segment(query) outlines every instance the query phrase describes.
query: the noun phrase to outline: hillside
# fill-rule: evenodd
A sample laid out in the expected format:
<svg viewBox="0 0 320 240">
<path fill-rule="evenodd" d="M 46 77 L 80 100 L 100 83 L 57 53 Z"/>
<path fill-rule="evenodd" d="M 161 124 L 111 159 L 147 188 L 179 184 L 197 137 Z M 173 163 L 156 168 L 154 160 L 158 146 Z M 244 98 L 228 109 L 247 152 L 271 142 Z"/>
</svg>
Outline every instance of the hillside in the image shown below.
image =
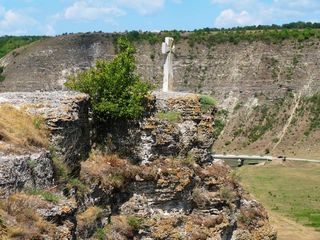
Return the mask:
<svg viewBox="0 0 320 240">
<path fill-rule="evenodd" d="M 221 108 L 226 110 L 221 119 L 216 121 L 220 129 L 226 125 L 214 147 L 214 151 L 223 152 L 267 153 L 295 155 L 305 157 L 306 155 L 320 158 L 319 128 L 317 110 L 320 103 L 315 100 L 320 89 L 320 57 L 319 29 L 250 29 L 248 30 L 223 31 L 213 32 L 203 30 L 189 33 L 167 32 L 157 34 L 133 32 L 127 34 L 137 47 L 137 55 L 138 71 L 144 79 L 156 83 L 159 87 L 162 80 L 162 71 L 163 57 L 161 53 L 161 42 L 164 36 L 171 35 L 177 39 L 174 66 L 176 91 L 203 93 L 214 96 L 218 99 Z M 120 34 L 88 33 L 66 35 L 47 39 L 14 51 L 0 60 L 0 65 L 4 67 L 3 75 L 5 79 L 0 85 L 0 91 L 15 91 L 54 90 L 64 89 L 63 85 L 68 75 L 89 68 L 97 59 L 104 58 L 111 59 L 115 53 L 115 40 Z"/>
</svg>

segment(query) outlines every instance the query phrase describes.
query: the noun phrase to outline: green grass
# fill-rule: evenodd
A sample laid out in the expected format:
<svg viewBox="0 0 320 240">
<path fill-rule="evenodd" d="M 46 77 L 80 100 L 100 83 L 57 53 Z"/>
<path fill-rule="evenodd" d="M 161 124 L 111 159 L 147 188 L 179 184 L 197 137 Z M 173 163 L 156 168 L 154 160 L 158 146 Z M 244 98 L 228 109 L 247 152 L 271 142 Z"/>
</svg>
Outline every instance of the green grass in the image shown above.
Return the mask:
<svg viewBox="0 0 320 240">
<path fill-rule="evenodd" d="M 282 215 L 290 218 L 301 224 L 313 227 L 320 232 L 320 165 L 301 163 L 289 163 L 291 166 L 270 165 L 259 167 L 254 167 L 246 166 L 238 170 L 242 182 L 247 190 L 252 194 L 270 211 L 274 211 Z"/>
<path fill-rule="evenodd" d="M 205 108 L 209 106 L 213 106 L 217 105 L 217 100 L 214 99 L 214 98 L 207 95 L 201 95 L 200 97 L 200 101 L 201 107 L 205 107 Z"/>
<path fill-rule="evenodd" d="M 60 199 L 59 196 L 55 195 L 55 194 L 44 190 L 36 189 L 32 189 L 26 192 L 30 195 L 36 195 L 41 196 L 44 200 L 55 203 L 58 203 Z"/>
<path fill-rule="evenodd" d="M 170 112 L 160 112 L 156 113 L 156 117 L 161 120 L 165 120 L 171 122 L 179 122 L 181 119 L 181 113 L 172 111 L 168 111 Z"/>
<path fill-rule="evenodd" d="M 132 228 L 137 230 L 138 229 L 139 229 L 142 224 L 143 224 L 144 220 L 143 218 L 135 216 L 128 216 L 127 218 L 127 222 Z"/>
</svg>

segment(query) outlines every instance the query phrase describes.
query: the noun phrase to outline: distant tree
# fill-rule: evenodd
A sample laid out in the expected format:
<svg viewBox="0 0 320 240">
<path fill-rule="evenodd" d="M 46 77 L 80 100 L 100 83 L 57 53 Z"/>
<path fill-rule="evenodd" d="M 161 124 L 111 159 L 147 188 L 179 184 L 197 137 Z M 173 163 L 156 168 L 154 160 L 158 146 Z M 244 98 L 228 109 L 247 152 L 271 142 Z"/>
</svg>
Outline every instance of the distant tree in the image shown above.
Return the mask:
<svg viewBox="0 0 320 240">
<path fill-rule="evenodd" d="M 150 84 L 141 81 L 139 77 L 135 72 L 136 67 L 134 57 L 135 49 L 126 38 L 119 38 L 117 41 L 117 49 L 118 53 L 112 61 L 100 60 L 96 62 L 96 66 L 75 76 L 70 77 L 65 85 L 69 88 L 75 90 L 89 94 L 92 109 L 95 117 L 102 121 L 110 119 L 133 119 L 139 117 L 145 109 L 143 103 L 146 96 L 149 92 L 151 88 Z"/>
</svg>

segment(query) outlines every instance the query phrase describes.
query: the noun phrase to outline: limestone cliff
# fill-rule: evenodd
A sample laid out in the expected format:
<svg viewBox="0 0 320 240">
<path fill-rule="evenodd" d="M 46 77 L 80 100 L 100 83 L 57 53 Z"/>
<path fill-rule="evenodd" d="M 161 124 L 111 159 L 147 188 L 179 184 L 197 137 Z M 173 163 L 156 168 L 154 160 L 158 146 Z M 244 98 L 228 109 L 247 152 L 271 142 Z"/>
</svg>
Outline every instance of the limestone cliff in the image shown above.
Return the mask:
<svg viewBox="0 0 320 240">
<path fill-rule="evenodd" d="M 215 106 L 201 106 L 201 97 L 193 94 L 157 94 L 149 99 L 149 111 L 136 124 L 122 125 L 123 131 L 114 136 L 115 130 L 110 124 L 100 136 L 104 141 L 95 143 L 87 160 L 83 159 L 89 152 L 89 142 L 97 140 L 97 130 L 92 132 L 95 138 L 90 139 L 87 95 L 69 92 L 37 92 L 35 93 L 2 93 L 0 97 L 2 103 L 11 104 L 30 113 L 43 115 L 50 132 L 50 140 L 55 149 L 43 155 L 24 155 L 18 152 L 14 156 L 6 153 L 0 154 L 0 186 L 3 192 L 0 207 L 0 237 L 6 239 L 150 239 L 218 239 L 226 240 L 259 239 L 276 240 L 276 233 L 269 223 L 267 214 L 263 207 L 249 196 L 238 183 L 237 178 L 223 162 L 212 162 L 209 152 L 214 139 L 214 131 Z M 68 175 L 60 171 L 64 161 L 71 169 Z M 113 151 L 128 158 L 122 158 L 108 152 Z M 35 153 L 46 149 L 32 148 Z M 104 130 L 100 127 L 98 132 Z"/>
</svg>

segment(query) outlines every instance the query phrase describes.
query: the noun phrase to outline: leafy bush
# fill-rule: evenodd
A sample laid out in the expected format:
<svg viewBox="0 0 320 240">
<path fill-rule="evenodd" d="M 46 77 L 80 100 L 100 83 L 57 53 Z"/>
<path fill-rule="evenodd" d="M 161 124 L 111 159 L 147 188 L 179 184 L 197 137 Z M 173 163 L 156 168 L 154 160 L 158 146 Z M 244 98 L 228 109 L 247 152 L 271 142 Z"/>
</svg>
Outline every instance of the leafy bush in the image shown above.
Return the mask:
<svg viewBox="0 0 320 240">
<path fill-rule="evenodd" d="M 118 52 L 117 56 L 112 61 L 102 60 L 97 61 L 96 66 L 84 72 L 72 77 L 67 81 L 66 86 L 71 89 L 86 93 L 90 95 L 91 104 L 94 115 L 98 119 L 103 121 L 109 119 L 133 119 L 139 117 L 144 110 L 143 102 L 146 96 L 149 92 L 151 88 L 150 84 L 142 82 L 138 76 L 134 72 L 136 68 L 135 63 L 134 55 L 135 49 L 126 38 L 119 38 L 117 42 Z"/>
</svg>

